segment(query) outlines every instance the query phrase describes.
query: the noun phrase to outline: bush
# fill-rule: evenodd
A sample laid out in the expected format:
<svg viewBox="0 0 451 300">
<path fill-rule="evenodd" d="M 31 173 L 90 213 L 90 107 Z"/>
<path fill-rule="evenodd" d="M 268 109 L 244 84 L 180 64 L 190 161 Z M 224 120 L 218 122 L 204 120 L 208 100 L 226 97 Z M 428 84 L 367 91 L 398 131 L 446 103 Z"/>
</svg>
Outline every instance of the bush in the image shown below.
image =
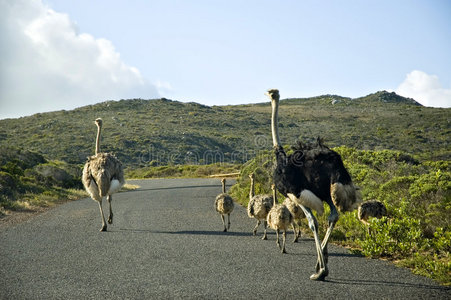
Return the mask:
<svg viewBox="0 0 451 300">
<path fill-rule="evenodd" d="M 406 256 L 416 252 L 422 248 L 423 244 L 422 232 L 420 226 L 420 221 L 412 218 L 407 217 L 402 219 L 387 219 L 387 216 L 380 219 L 374 219 L 369 226 L 369 232 L 363 240 L 359 243 L 362 248 L 362 253 L 367 256 L 376 257 L 389 257 L 398 258 Z"/>
</svg>

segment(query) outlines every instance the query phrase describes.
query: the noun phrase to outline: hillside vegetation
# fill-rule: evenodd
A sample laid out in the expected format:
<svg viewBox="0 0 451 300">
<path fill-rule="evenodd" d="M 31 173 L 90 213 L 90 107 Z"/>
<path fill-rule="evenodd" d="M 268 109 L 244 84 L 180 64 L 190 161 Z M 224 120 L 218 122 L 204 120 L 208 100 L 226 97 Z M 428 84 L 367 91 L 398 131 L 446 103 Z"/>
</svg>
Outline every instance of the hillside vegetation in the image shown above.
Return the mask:
<svg viewBox="0 0 451 300">
<path fill-rule="evenodd" d="M 254 157 L 257 152 L 271 147 L 270 126 L 270 102 L 260 104 L 231 106 L 216 106 L 210 107 L 194 103 L 184 103 L 163 99 L 149 100 L 135 99 L 130 100 L 109 101 L 72 110 L 37 114 L 28 117 L 0 120 L 0 147 L 13 145 L 19 148 L 37 152 L 49 158 L 76 164 L 84 163 L 87 156 L 93 154 L 96 128 L 93 122 L 98 117 L 104 118 L 104 126 L 101 150 L 114 152 L 127 168 L 174 164 L 243 163 Z M 283 143 L 291 143 L 298 139 L 306 140 L 320 136 L 331 146 L 345 145 L 359 149 L 372 150 L 388 149 L 399 150 L 427 159 L 447 159 L 451 158 L 449 145 L 451 113 L 449 109 L 428 108 L 420 106 L 415 102 L 392 93 L 380 92 L 358 99 L 352 99 L 329 95 L 303 99 L 288 99 L 280 102 L 280 123 Z"/>
<path fill-rule="evenodd" d="M 8 210 L 26 210 L 35 207 L 50 206 L 62 200 L 74 199 L 86 194 L 81 191 L 82 187 L 80 176 L 81 176 L 81 169 L 76 165 L 72 165 L 62 161 L 48 160 L 38 153 L 11 147 L 0 147 L 0 216 Z"/>
</svg>

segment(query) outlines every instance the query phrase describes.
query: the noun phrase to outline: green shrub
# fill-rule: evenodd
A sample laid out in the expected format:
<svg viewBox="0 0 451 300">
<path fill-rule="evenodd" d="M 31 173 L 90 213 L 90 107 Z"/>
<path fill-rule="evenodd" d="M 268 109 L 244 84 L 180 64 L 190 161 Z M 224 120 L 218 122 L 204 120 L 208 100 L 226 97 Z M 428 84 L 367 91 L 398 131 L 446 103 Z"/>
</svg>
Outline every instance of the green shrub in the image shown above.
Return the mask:
<svg viewBox="0 0 451 300">
<path fill-rule="evenodd" d="M 421 249 L 423 244 L 422 231 L 420 225 L 420 221 L 412 218 L 407 217 L 402 219 L 387 219 L 387 217 L 373 220 L 369 226 L 369 232 L 363 240 L 359 243 L 362 248 L 362 253 L 365 255 L 375 257 L 390 257 L 397 258 L 407 256 Z"/>
</svg>

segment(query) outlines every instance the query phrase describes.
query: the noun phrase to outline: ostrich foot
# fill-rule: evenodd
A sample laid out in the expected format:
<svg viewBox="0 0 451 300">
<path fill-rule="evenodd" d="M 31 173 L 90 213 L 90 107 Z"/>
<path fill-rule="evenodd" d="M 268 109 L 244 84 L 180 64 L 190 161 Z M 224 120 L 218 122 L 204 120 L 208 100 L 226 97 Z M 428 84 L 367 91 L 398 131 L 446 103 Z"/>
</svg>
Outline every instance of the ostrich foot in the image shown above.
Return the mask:
<svg viewBox="0 0 451 300">
<path fill-rule="evenodd" d="M 227 232 L 227 228 L 224 228 L 223 232 Z"/>
<path fill-rule="evenodd" d="M 281 253 L 286 254 L 287 253 L 285 248 L 282 248 Z"/>
<path fill-rule="evenodd" d="M 323 248 L 323 253 L 324 261 L 327 266 L 328 262 L 328 251 L 326 247 L 324 250 Z M 320 269 L 320 262 L 318 259 L 316 266 L 316 271 L 317 273 Z"/>
<path fill-rule="evenodd" d="M 267 238 L 266 233 L 262 238 L 262 240 L 267 240 Z"/>
<path fill-rule="evenodd" d="M 257 235 L 257 231 L 255 229 L 253 232 L 254 237 L 255 236 Z"/>
<path fill-rule="evenodd" d="M 108 223 L 111 224 L 113 223 L 113 216 L 111 213 L 108 219 Z"/>
<path fill-rule="evenodd" d="M 325 277 L 329 276 L 328 275 L 328 269 L 326 268 L 322 268 L 324 269 L 320 269 L 317 273 L 311 275 L 310 278 L 311 280 L 318 281 L 324 281 Z"/>
<path fill-rule="evenodd" d="M 101 229 L 99 230 L 100 232 L 107 231 L 107 225 L 105 225 L 107 224 L 103 225 Z"/>
</svg>

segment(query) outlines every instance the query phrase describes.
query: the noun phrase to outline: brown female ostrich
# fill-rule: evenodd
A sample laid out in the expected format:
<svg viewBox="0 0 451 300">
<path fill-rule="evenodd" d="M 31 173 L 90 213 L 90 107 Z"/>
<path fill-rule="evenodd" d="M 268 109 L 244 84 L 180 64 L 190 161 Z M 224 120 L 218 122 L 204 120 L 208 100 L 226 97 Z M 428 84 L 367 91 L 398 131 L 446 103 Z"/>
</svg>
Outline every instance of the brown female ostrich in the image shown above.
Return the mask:
<svg viewBox="0 0 451 300">
<path fill-rule="evenodd" d="M 286 206 L 278 203 L 277 198 L 277 192 L 274 183 L 271 187 L 273 192 L 273 206 L 269 212 L 267 218 L 268 225 L 273 229 L 276 230 L 277 240 L 276 242 L 280 249 L 282 253 L 286 253 L 285 245 L 286 243 L 286 233 L 291 222 L 292 224 L 293 218 L 290 212 Z M 281 248 L 279 238 L 279 231 L 283 229 L 283 244 Z"/>
<path fill-rule="evenodd" d="M 227 232 L 228 229 L 230 229 L 230 215 L 234 208 L 234 202 L 232 198 L 227 194 L 226 193 L 226 180 L 224 177 L 221 181 L 222 185 L 222 193 L 217 196 L 215 200 L 215 208 L 216 210 L 221 216 L 224 227 L 224 232 Z M 228 224 L 226 228 L 225 221 L 225 215 L 229 216 L 228 217 Z"/>
<path fill-rule="evenodd" d="M 339 217 L 337 206 L 342 211 L 347 211 L 355 209 L 361 201 L 361 197 L 357 189 L 352 182 L 351 178 L 344 166 L 340 155 L 322 144 L 320 139 L 316 144 L 308 145 L 300 143 L 294 148 L 294 152 L 288 156 L 281 145 L 278 133 L 278 117 L 279 91 L 271 88 L 267 93 L 271 100 L 272 108 L 271 128 L 276 161 L 273 177 L 274 182 L 277 188 L 282 194 L 301 206 L 308 220 L 309 226 L 313 232 L 315 240 L 317 255 L 316 273 L 311 276 L 311 280 L 323 280 L 328 274 L 327 263 L 328 259 L 327 244 L 331 233 Z M 318 222 L 310 209 L 315 209 L 320 216 L 324 213 L 323 201 L 330 206 L 330 214 L 328 219 L 329 227 L 321 244 L 318 234 Z"/>
<path fill-rule="evenodd" d="M 257 220 L 257 223 L 253 231 L 253 235 L 256 235 L 258 227 L 261 223 L 262 220 L 264 224 L 264 233 L 262 239 L 265 240 L 267 239 L 267 223 L 266 219 L 269 212 L 273 205 L 273 197 L 270 195 L 255 195 L 254 185 L 255 177 L 254 172 L 249 175 L 250 179 L 250 190 L 248 207 L 247 208 L 248 216 Z"/>
<path fill-rule="evenodd" d="M 112 225 L 113 219 L 113 214 L 111 205 L 112 199 L 112 194 L 120 190 L 120 189 L 125 183 L 122 164 L 112 153 L 100 153 L 100 139 L 102 124 L 102 120 L 99 118 L 94 121 L 98 128 L 97 134 L 95 155 L 89 157 L 83 169 L 82 180 L 84 187 L 92 199 L 98 202 L 102 220 L 102 226 L 100 231 L 106 231 L 107 228 L 102 207 L 102 200 L 106 195 L 109 205 L 109 214 L 108 223 Z"/>
<path fill-rule="evenodd" d="M 379 219 L 383 217 L 383 216 L 387 216 L 387 211 L 385 206 L 382 202 L 375 200 L 371 200 L 363 203 L 359 206 L 358 211 L 358 218 L 363 224 L 368 225 L 370 225 L 368 221 L 370 217 L 374 217 Z"/>
</svg>

